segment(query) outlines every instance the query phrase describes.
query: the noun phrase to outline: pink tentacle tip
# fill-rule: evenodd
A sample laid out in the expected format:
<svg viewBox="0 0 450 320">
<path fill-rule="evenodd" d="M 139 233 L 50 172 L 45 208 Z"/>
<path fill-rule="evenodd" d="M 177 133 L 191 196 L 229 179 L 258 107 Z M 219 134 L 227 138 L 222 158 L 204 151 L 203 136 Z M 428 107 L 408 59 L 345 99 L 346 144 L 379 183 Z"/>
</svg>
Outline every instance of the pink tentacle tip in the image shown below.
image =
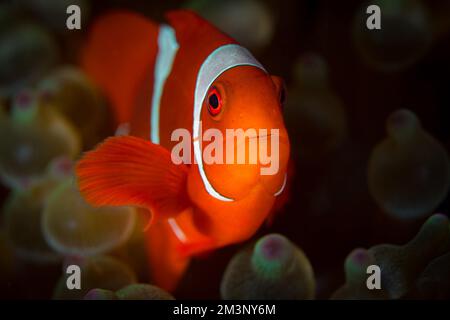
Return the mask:
<svg viewBox="0 0 450 320">
<path fill-rule="evenodd" d="M 20 109 L 24 110 L 30 107 L 31 105 L 32 97 L 29 91 L 22 91 L 17 95 L 16 100 L 17 105 Z"/>
</svg>

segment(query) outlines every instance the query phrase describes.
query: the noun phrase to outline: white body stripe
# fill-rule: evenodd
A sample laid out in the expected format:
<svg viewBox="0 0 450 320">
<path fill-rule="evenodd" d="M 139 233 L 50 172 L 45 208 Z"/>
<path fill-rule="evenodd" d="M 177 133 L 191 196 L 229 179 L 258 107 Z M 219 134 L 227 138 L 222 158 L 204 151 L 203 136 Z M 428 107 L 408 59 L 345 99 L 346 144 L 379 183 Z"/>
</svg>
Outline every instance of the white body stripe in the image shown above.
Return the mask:
<svg viewBox="0 0 450 320">
<path fill-rule="evenodd" d="M 156 144 L 160 143 L 159 131 L 160 113 L 160 102 L 166 80 L 172 69 L 173 62 L 179 47 L 176 38 L 174 30 L 169 25 L 161 25 L 158 37 L 158 53 L 156 59 L 154 73 L 154 82 L 152 99 L 151 104 L 151 130 L 150 137 L 152 142 Z"/>
<path fill-rule="evenodd" d="M 187 237 L 186 236 L 174 218 L 170 218 L 169 220 L 168 218 L 168 222 L 173 231 L 175 235 L 180 241 L 184 243 L 187 241 Z"/>
<path fill-rule="evenodd" d="M 209 181 L 203 167 L 203 161 L 199 138 L 200 131 L 201 113 L 204 98 L 213 82 L 224 72 L 236 66 L 254 66 L 265 71 L 264 67 L 255 59 L 247 49 L 235 44 L 228 44 L 218 48 L 209 55 L 200 68 L 197 78 L 194 98 L 193 119 L 193 143 L 195 159 L 198 165 L 199 172 L 205 188 L 210 195 L 215 198 L 224 201 L 233 201 L 233 199 L 225 197 L 216 191 Z"/>
</svg>

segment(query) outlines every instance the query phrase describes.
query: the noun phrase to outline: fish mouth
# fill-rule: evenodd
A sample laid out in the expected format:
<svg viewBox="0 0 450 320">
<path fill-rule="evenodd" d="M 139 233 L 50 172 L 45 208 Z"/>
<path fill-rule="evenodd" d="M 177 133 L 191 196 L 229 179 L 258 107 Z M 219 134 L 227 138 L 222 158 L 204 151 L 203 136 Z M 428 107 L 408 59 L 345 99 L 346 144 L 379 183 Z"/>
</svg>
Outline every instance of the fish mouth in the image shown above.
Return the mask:
<svg viewBox="0 0 450 320">
<path fill-rule="evenodd" d="M 289 139 L 283 139 L 282 140 L 280 136 L 279 153 L 278 158 L 274 161 L 279 161 L 275 164 L 270 162 L 270 166 L 276 165 L 277 170 L 274 174 L 268 175 L 264 175 L 261 171 L 263 169 L 262 165 L 260 169 L 260 174 L 259 184 L 261 184 L 264 190 L 271 195 L 276 197 L 282 194 L 286 186 L 287 182 L 287 169 L 290 153 Z"/>
<path fill-rule="evenodd" d="M 260 187 L 261 191 L 270 196 L 277 197 L 281 195 L 285 189 L 287 184 L 288 176 L 287 169 L 290 153 L 290 146 L 288 138 L 280 135 L 279 144 L 279 153 L 276 165 L 278 169 L 276 173 L 268 175 L 262 174 L 262 168 L 265 168 L 259 163 L 259 176 L 258 183 L 251 189 L 249 193 L 253 191 L 256 187 Z M 268 137 L 272 135 L 270 134 L 266 135 L 262 135 L 261 137 Z"/>
<path fill-rule="evenodd" d="M 287 184 L 288 176 L 287 172 L 285 172 L 280 175 L 282 177 L 281 181 L 283 181 L 275 186 L 278 186 L 275 189 L 273 185 L 268 185 L 267 181 L 261 180 L 249 190 L 248 194 L 242 198 L 234 200 L 234 201 L 238 201 L 242 200 L 246 198 L 251 194 L 255 192 L 259 192 L 267 197 L 275 197 L 275 198 L 281 195 L 285 189 Z"/>
<path fill-rule="evenodd" d="M 263 135 L 257 135 L 249 136 L 248 138 L 249 140 L 253 139 L 268 138 L 272 136 L 272 134 L 265 134 Z"/>
<path fill-rule="evenodd" d="M 259 139 L 265 147 L 258 143 L 256 149 L 251 152 L 256 152 L 255 163 L 228 163 L 204 165 L 204 171 L 205 178 L 209 184 L 210 189 L 206 188 L 209 194 L 217 198 L 214 192 L 220 196 L 219 200 L 226 199 L 223 201 L 238 201 L 245 198 L 253 191 L 255 187 L 260 187 L 261 191 L 273 197 L 280 195 L 283 191 L 286 184 L 286 171 L 290 148 L 288 136 L 280 129 L 281 133 L 266 133 L 249 135 L 245 138 L 255 143 L 255 139 Z M 246 146 L 245 157 L 246 162 L 250 159 L 249 150 Z M 229 179 L 224 180 L 222 176 L 226 176 Z"/>
</svg>

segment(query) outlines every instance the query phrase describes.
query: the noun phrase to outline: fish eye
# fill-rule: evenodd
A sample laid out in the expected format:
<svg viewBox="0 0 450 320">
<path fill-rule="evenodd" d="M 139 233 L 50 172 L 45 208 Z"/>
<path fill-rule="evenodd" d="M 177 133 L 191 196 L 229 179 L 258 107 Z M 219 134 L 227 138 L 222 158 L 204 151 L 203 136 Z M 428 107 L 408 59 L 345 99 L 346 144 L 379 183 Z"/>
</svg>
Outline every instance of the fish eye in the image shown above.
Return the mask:
<svg viewBox="0 0 450 320">
<path fill-rule="evenodd" d="M 213 116 L 216 116 L 221 112 L 222 108 L 222 100 L 220 95 L 218 91 L 215 87 L 213 87 L 208 94 L 207 100 L 209 113 Z"/>
</svg>

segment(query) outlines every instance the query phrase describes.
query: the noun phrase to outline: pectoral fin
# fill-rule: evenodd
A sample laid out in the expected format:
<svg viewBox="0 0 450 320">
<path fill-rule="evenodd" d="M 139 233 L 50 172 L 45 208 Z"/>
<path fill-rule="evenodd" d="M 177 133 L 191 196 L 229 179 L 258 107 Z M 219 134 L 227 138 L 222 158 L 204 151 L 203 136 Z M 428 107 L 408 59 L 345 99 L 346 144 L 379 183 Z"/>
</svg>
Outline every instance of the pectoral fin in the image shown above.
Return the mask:
<svg viewBox="0 0 450 320">
<path fill-rule="evenodd" d="M 186 189 L 186 184 L 188 168 L 183 164 L 177 165 L 172 162 L 170 152 L 161 146 L 152 143 L 146 140 L 130 136 L 122 136 L 108 138 L 94 150 L 87 153 L 76 165 L 76 173 L 80 190 L 88 202 L 95 206 L 124 206 L 128 205 L 144 207 L 150 209 L 154 218 L 168 218 L 175 215 L 184 210 L 190 205 Z"/>
</svg>

